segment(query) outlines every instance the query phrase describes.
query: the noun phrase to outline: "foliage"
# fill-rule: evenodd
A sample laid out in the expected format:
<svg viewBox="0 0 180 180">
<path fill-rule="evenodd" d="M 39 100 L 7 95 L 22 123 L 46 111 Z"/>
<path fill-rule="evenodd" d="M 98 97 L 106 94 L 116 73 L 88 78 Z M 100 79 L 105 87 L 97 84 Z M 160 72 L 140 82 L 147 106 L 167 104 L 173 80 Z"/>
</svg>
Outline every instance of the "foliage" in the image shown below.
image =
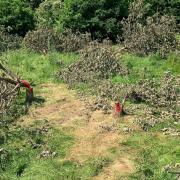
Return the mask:
<svg viewBox="0 0 180 180">
<path fill-rule="evenodd" d="M 35 13 L 37 24 L 36 24 L 38 28 L 46 27 L 51 28 L 53 28 L 57 26 L 57 22 L 61 16 L 62 15 L 63 3 L 61 0 L 45 0 L 45 1 L 41 3 L 39 7 L 36 9 L 36 13 Z"/>
<path fill-rule="evenodd" d="M 175 16 L 178 22 L 180 22 L 180 14 L 179 10 L 180 8 L 180 4 L 179 0 L 168 0 L 170 1 L 164 0 L 147 0 L 145 1 L 148 6 L 149 6 L 149 10 L 148 14 L 151 15 L 156 14 L 154 13 L 158 12 L 163 15 L 164 14 Z"/>
<path fill-rule="evenodd" d="M 18 34 L 22 36 L 23 36 L 30 30 L 34 28 L 34 18 L 33 11 L 29 4 L 26 1 L 22 0 L 1 0 L 0 3 L 0 25 L 2 25 L 8 28 L 9 32 L 14 34 Z"/>
<path fill-rule="evenodd" d="M 27 48 L 34 50 L 35 52 L 42 53 L 46 53 L 52 50 L 54 50 L 62 52 L 70 52 L 77 51 L 83 48 L 90 40 L 90 38 L 88 34 L 73 33 L 71 30 L 65 30 L 61 33 L 56 32 L 52 29 L 46 28 L 40 28 L 39 30 L 33 31 L 28 32 L 23 41 L 24 46 Z"/>
<path fill-rule="evenodd" d="M 11 50 L 19 48 L 22 40 L 19 36 L 15 35 L 11 35 L 8 33 L 6 31 L 4 27 L 0 26 L 0 52 L 3 52 L 7 50 Z"/>
<path fill-rule="evenodd" d="M 31 6 L 33 9 L 40 7 L 38 6 L 45 0 L 26 0 Z"/>
<path fill-rule="evenodd" d="M 106 79 L 110 77 L 119 74 L 124 75 L 128 73 L 127 69 L 122 67 L 120 63 L 119 63 L 114 55 L 113 56 L 112 49 L 107 45 L 100 45 L 100 44 L 96 42 L 92 42 L 91 44 L 81 51 L 81 56 L 80 60 L 71 65 L 60 72 L 60 78 L 61 78 L 67 83 L 68 83 L 70 87 L 79 82 L 81 83 L 84 82 L 91 82 L 95 80 L 96 79 Z"/>
<path fill-rule="evenodd" d="M 121 34 L 121 30 L 120 32 L 121 26 L 120 21 L 123 17 L 127 17 L 128 13 L 128 9 L 129 1 L 123 0 L 117 0 L 113 1 L 105 0 L 100 1 L 98 0 L 90 1 L 92 0 L 65 0 L 63 4 L 64 4 L 64 6 L 63 11 L 58 5 L 57 12 L 52 12 L 56 14 L 55 15 L 53 19 L 49 19 L 50 16 L 48 12 L 44 13 L 46 17 L 47 17 L 45 21 L 48 26 L 50 24 L 47 22 L 53 23 L 55 19 L 57 25 L 56 24 L 57 29 L 63 30 L 64 29 L 70 29 L 73 31 L 78 31 L 82 33 L 86 33 L 86 32 L 90 33 L 92 38 L 95 39 L 99 39 L 101 40 L 108 37 L 114 41 L 115 41 L 117 35 Z M 54 8 L 51 4 L 49 7 L 50 9 L 54 9 Z"/>
<path fill-rule="evenodd" d="M 156 52 L 160 53 L 161 57 L 165 58 L 169 53 L 170 52 L 175 50 L 177 46 L 177 43 L 175 35 L 176 29 L 176 23 L 174 18 L 169 16 L 161 16 L 158 14 L 156 14 L 151 17 L 145 17 L 145 10 L 143 6 L 144 4 L 144 0 L 138 0 L 138 1 L 131 4 L 130 6 L 128 19 L 123 21 L 123 33 L 124 43 L 125 45 L 130 51 L 140 55 L 146 55 L 156 53 Z"/>
</svg>

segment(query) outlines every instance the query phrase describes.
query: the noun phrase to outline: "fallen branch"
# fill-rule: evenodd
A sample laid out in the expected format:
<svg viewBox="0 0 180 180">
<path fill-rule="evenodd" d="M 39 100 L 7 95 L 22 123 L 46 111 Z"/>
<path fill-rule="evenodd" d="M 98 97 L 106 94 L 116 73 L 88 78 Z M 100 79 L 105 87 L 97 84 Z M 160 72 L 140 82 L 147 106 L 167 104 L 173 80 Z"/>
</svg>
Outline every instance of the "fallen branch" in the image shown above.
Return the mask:
<svg viewBox="0 0 180 180">
<path fill-rule="evenodd" d="M 18 79 L 20 78 L 15 74 L 3 66 L 1 62 L 0 65 L 0 69 L 4 71 L 5 74 L 9 76 L 13 79 L 15 78 Z"/>
</svg>

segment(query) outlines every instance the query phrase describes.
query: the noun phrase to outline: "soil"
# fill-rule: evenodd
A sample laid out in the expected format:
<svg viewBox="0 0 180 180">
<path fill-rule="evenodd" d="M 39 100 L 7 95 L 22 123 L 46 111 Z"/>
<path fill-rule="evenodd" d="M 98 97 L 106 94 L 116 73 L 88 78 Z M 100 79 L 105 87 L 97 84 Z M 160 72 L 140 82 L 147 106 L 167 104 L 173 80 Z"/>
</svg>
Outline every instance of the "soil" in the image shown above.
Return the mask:
<svg viewBox="0 0 180 180">
<path fill-rule="evenodd" d="M 110 148 L 120 148 L 119 143 L 123 141 L 128 135 L 118 130 L 119 126 L 118 125 L 122 120 L 122 124 L 131 125 L 134 117 L 130 116 L 126 116 L 122 118 L 118 118 L 114 117 L 113 111 L 109 114 L 104 114 L 104 112 L 99 110 L 95 111 L 90 111 L 87 107 L 86 102 L 79 99 L 75 91 L 68 89 L 66 85 L 62 84 L 59 85 L 57 84 L 50 83 L 41 85 L 40 89 L 40 96 L 44 97 L 46 101 L 42 106 L 38 107 L 32 107 L 29 111 L 28 115 L 21 118 L 21 124 L 25 126 L 29 125 L 35 121 L 39 121 L 46 120 L 52 125 L 58 128 L 68 131 L 74 135 L 77 143 L 75 143 L 66 157 L 67 160 L 75 161 L 81 163 L 85 162 L 88 158 L 93 157 L 105 157 L 110 155 Z M 113 162 L 103 169 L 99 175 L 92 178 L 98 180 L 102 180 L 106 179 L 111 180 L 115 179 L 119 176 L 129 174 L 134 172 L 135 168 L 133 164 L 131 155 L 125 152 L 113 158 Z"/>
</svg>

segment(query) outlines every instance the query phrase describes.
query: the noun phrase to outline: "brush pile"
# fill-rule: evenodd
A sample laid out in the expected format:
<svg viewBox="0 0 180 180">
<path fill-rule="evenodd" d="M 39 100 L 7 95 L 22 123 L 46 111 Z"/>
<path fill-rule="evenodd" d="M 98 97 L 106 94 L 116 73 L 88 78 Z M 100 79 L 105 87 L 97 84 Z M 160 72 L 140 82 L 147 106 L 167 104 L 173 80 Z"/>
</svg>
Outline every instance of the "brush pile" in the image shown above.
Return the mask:
<svg viewBox="0 0 180 180">
<path fill-rule="evenodd" d="M 180 107 L 180 77 L 176 77 L 172 76 L 169 72 L 166 72 L 163 78 L 162 77 L 159 81 L 151 79 L 153 80 L 144 80 L 139 83 L 134 89 L 131 93 L 131 99 L 135 101 L 136 102 L 146 102 L 150 104 L 154 107 L 164 107 L 170 109 L 174 109 L 174 110 Z"/>
<path fill-rule="evenodd" d="M 91 44 L 81 51 L 81 55 L 80 60 L 76 62 L 60 72 L 59 75 L 61 79 L 62 79 L 71 87 L 77 83 L 95 82 L 97 80 L 107 79 L 108 78 L 115 75 L 124 75 L 128 74 L 128 70 L 121 65 L 120 63 L 113 54 L 113 52 L 111 48 L 107 45 L 100 45 L 100 44 L 96 42 L 92 42 Z"/>
<path fill-rule="evenodd" d="M 89 34 L 82 34 L 78 32 L 77 33 L 73 33 L 70 29 L 69 31 L 68 29 L 61 33 L 62 32 L 55 32 L 55 30 L 48 28 L 40 28 L 35 31 L 32 31 L 28 32 L 23 40 L 23 45 L 27 48 L 31 49 L 36 52 L 45 54 L 51 51 L 51 50 L 55 50 L 61 52 L 75 52 L 81 49 L 87 44 L 89 43 L 91 39 Z"/>
<path fill-rule="evenodd" d="M 166 120 L 170 120 L 170 122 L 174 125 L 179 124 L 180 122 L 180 77 L 176 77 L 172 76 L 168 71 L 159 81 L 149 80 L 145 80 L 141 82 L 135 87 L 134 88 L 129 95 L 129 99 L 137 103 L 145 102 L 147 104 L 145 105 L 139 104 L 132 106 L 130 111 L 132 112 L 136 112 L 140 111 L 140 114 L 143 110 L 143 114 L 138 116 L 135 121 L 141 126 L 143 130 L 148 131 L 149 128 L 154 127 L 156 123 L 160 123 L 165 121 Z"/>
<path fill-rule="evenodd" d="M 175 36 L 177 28 L 176 25 L 176 21 L 174 17 L 165 15 L 161 16 L 161 15 L 157 13 L 155 14 L 151 17 L 147 17 L 147 11 L 148 11 L 144 5 L 144 0 L 139 0 L 132 3 L 131 4 L 129 10 L 129 15 L 127 19 L 122 22 L 123 28 L 123 34 L 124 44 L 129 51 L 139 55 L 146 55 L 153 54 L 158 52 L 161 56 L 163 58 L 167 57 L 168 54 L 172 51 L 176 50 L 178 44 Z"/>
<path fill-rule="evenodd" d="M 95 83 L 94 84 L 92 89 L 92 93 L 97 95 L 102 98 L 106 98 L 110 99 L 114 101 L 118 101 L 120 100 L 126 95 L 130 93 L 132 87 L 127 85 L 121 84 L 114 84 L 109 80 L 101 80 L 103 81 L 98 81 Z"/>
<path fill-rule="evenodd" d="M 16 35 L 10 35 L 4 27 L 0 26 L 0 52 L 3 52 L 7 50 L 13 50 L 21 47 L 20 46 L 20 45 L 22 41 L 22 38 Z"/>
<path fill-rule="evenodd" d="M 0 70 L 2 70 L 2 72 L 0 72 L 0 115 L 2 115 L 6 113 L 7 113 L 8 110 L 11 104 L 11 103 L 16 96 L 17 96 L 19 89 L 16 84 L 16 81 L 12 79 L 10 79 L 8 74 L 7 73 L 6 75 L 7 71 L 0 63 Z"/>
</svg>

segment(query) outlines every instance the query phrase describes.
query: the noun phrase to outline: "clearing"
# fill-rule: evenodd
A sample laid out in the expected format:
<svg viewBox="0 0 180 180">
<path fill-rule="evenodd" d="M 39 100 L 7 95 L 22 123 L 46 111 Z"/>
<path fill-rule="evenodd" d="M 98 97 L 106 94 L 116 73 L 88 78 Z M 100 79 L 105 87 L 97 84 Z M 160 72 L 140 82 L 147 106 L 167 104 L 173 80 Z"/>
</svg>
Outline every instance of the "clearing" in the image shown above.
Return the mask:
<svg viewBox="0 0 180 180">
<path fill-rule="evenodd" d="M 118 131 L 119 122 L 120 120 L 122 124 L 131 126 L 133 120 L 133 116 L 126 116 L 119 119 L 114 117 L 113 112 L 110 114 L 104 114 L 103 111 L 90 111 L 87 107 L 86 102 L 81 100 L 78 96 L 75 91 L 68 89 L 66 85 L 60 84 L 49 83 L 40 85 L 40 94 L 38 94 L 46 99 L 46 102 L 42 106 L 38 107 L 32 107 L 29 112 L 29 114 L 21 118 L 20 124 L 24 126 L 28 126 L 35 121 L 47 120 L 51 125 L 57 128 L 63 129 L 65 131 L 72 133 L 76 140 L 75 144 L 72 147 L 66 156 L 65 159 L 72 161 L 77 162 L 81 164 L 91 157 L 107 157 L 111 156 L 110 149 L 114 149 L 119 148 L 119 143 L 123 142 L 128 136 L 128 135 L 123 132 Z M 112 161 L 105 167 L 102 170 L 96 177 L 93 177 L 93 179 L 105 179 L 112 180 L 119 176 L 126 175 L 134 172 L 135 168 L 133 164 L 132 155 L 122 150 L 121 153 L 113 157 L 111 157 Z"/>
</svg>

